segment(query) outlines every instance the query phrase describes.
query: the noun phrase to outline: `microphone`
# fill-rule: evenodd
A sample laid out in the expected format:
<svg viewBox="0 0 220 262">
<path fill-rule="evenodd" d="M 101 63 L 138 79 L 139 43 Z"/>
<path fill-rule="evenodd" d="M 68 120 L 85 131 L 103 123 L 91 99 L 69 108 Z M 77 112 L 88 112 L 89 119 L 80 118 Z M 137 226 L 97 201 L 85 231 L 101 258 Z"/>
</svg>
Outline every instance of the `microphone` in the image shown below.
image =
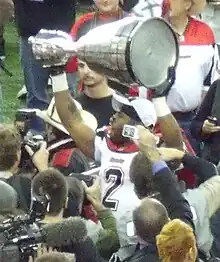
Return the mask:
<svg viewBox="0 0 220 262">
<path fill-rule="evenodd" d="M 27 244 L 28 245 L 40 243 L 44 243 L 51 247 L 59 247 L 66 246 L 83 242 L 87 236 L 87 228 L 84 220 L 79 217 L 70 217 L 72 218 L 64 219 L 57 223 L 53 223 L 44 225 L 39 231 L 33 232 L 29 235 L 21 236 L 8 241 L 5 245 L 9 245 L 14 244 L 18 245 L 18 246 Z"/>
<path fill-rule="evenodd" d="M 0 213 L 4 212 L 10 212 L 14 210 L 17 206 L 17 203 L 18 199 L 17 194 L 13 187 L 12 187 L 4 181 L 0 180 Z"/>
<path fill-rule="evenodd" d="M 74 254 L 62 252 L 63 253 L 57 252 L 49 252 L 51 253 L 44 254 L 38 258 L 36 258 L 35 262 L 52 261 L 58 261 L 75 262 L 76 260 L 75 256 Z"/>
</svg>

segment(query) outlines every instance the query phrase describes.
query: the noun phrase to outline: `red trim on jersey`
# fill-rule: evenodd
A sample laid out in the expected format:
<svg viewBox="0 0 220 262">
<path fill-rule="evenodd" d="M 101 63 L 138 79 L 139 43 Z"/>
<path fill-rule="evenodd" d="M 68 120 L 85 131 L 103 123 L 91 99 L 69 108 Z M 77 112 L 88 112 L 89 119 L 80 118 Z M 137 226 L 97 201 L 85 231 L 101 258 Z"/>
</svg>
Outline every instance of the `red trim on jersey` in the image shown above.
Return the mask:
<svg viewBox="0 0 220 262">
<path fill-rule="evenodd" d="M 108 147 L 109 150 L 112 151 L 119 153 L 134 153 L 139 151 L 138 147 L 134 142 L 130 141 L 126 143 L 123 146 L 120 144 L 121 145 L 113 143 L 109 137 L 108 138 L 108 133 L 109 127 L 107 127 L 104 131 L 105 135 L 106 143 Z"/>
<path fill-rule="evenodd" d="M 128 95 L 132 97 L 138 97 L 139 95 L 139 87 L 137 86 L 133 86 L 135 87 L 131 87 L 130 86 Z"/>
<path fill-rule="evenodd" d="M 93 13 L 87 13 L 79 17 L 80 18 L 76 21 L 71 29 L 70 34 L 73 38 L 76 38 L 78 33 L 78 32 L 83 25 L 84 24 L 93 19 L 95 14 L 95 12 L 91 12 Z"/>
<path fill-rule="evenodd" d="M 78 33 L 78 32 L 82 26 L 86 23 L 90 21 L 94 18 L 94 14 L 96 13 L 92 12 L 94 13 L 88 13 L 81 16 L 75 23 L 72 28 L 70 32 L 70 35 L 75 39 Z M 77 58 L 76 56 L 70 60 L 66 66 L 66 72 L 71 73 L 77 72 L 78 69 Z"/>
<path fill-rule="evenodd" d="M 170 6 L 169 0 L 164 0 L 162 3 L 162 17 L 163 17 L 169 12 Z"/>
<path fill-rule="evenodd" d="M 66 167 L 66 169 L 69 165 L 71 160 L 72 154 L 75 149 L 76 148 L 72 148 L 68 149 L 62 149 L 55 153 L 52 160 L 52 164 L 55 166 L 59 166 Z"/>
<path fill-rule="evenodd" d="M 182 41 L 181 40 L 180 45 L 211 45 L 215 44 L 215 37 L 213 32 L 211 28 L 205 23 L 194 18 L 190 17 L 189 23 L 184 34 L 184 41 Z"/>
<path fill-rule="evenodd" d="M 134 153 L 139 151 L 138 147 L 137 146 L 137 145 L 132 142 L 128 142 L 126 143 L 122 146 L 118 144 L 113 143 L 110 139 L 111 138 L 106 137 L 106 143 L 109 149 L 109 150 L 119 153 Z"/>
</svg>

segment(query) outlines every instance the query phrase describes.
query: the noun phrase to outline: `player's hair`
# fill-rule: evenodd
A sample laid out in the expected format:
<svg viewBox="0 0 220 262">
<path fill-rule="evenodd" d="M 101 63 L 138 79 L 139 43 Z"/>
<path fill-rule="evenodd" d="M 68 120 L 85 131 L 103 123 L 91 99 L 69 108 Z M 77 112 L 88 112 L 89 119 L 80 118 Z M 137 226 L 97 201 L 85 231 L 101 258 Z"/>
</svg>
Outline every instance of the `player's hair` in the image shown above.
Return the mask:
<svg viewBox="0 0 220 262">
<path fill-rule="evenodd" d="M 13 126 L 2 124 L 0 124 L 0 143 L 1 147 L 0 154 L 0 171 L 3 171 L 10 170 L 18 160 L 18 153 L 21 149 L 21 138 L 19 133 L 17 129 Z"/>
<path fill-rule="evenodd" d="M 65 177 L 57 170 L 53 168 L 49 168 L 48 170 L 41 172 L 40 172 L 36 175 L 32 181 L 32 190 L 33 194 L 43 196 L 47 194 L 50 198 L 50 207 L 48 213 L 49 214 L 53 216 L 54 216 L 58 215 L 65 206 L 67 200 L 68 194 L 68 186 Z"/>
<path fill-rule="evenodd" d="M 133 159 L 131 163 L 129 174 L 130 178 L 130 180 L 134 185 L 134 189 L 136 193 L 139 198 L 143 198 L 147 196 L 153 195 L 157 191 L 156 186 L 153 180 L 152 168 L 152 164 L 151 163 L 146 157 L 143 153 L 139 152 Z"/>
<path fill-rule="evenodd" d="M 39 257 L 34 261 L 37 262 L 74 262 L 76 261 L 75 256 L 74 254 L 66 253 L 55 252 L 51 252 L 46 254 L 45 254 Z"/>
<path fill-rule="evenodd" d="M 143 240 L 147 242 L 155 242 L 155 238 L 160 232 L 163 227 L 169 220 L 168 214 L 166 209 L 164 205 L 163 205 L 158 201 L 154 199 L 150 198 L 146 198 L 144 199 L 143 199 L 139 207 L 136 208 L 133 212 L 133 221 L 137 235 Z"/>
<path fill-rule="evenodd" d="M 194 234 L 192 228 L 188 225 L 182 221 L 178 219 L 174 219 L 174 220 L 169 221 L 162 229 L 160 233 L 156 238 L 157 247 L 159 255 L 159 256 L 164 262 L 168 261 L 171 262 L 183 262 L 192 247 L 192 250 L 195 246 L 195 242 L 196 243 Z"/>
</svg>

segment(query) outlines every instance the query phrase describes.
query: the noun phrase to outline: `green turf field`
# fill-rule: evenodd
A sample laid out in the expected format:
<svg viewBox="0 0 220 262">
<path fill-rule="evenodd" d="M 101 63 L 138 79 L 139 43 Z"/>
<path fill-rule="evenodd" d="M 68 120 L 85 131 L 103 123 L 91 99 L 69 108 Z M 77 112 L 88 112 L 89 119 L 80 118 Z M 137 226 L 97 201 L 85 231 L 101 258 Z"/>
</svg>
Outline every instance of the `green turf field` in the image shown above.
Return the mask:
<svg viewBox="0 0 220 262">
<path fill-rule="evenodd" d="M 4 118 L 5 122 L 9 122 L 13 120 L 15 111 L 19 107 L 20 103 L 16 97 L 18 92 L 23 85 L 23 76 L 20 65 L 19 50 L 19 40 L 15 25 L 12 21 L 6 26 L 5 33 L 4 37 L 6 42 L 6 56 L 5 65 L 7 69 L 13 73 L 12 77 L 7 76 L 2 70 L 0 73 L 0 83 L 2 87 L 3 91 L 3 110 Z M 77 13 L 77 17 L 88 11 L 82 10 Z"/>
<path fill-rule="evenodd" d="M 18 37 L 14 23 L 9 23 L 11 24 L 8 24 L 5 31 L 6 49 L 6 54 L 7 56 L 5 61 L 5 65 L 9 71 L 11 71 L 13 74 L 12 78 L 7 75 L 2 71 L 1 70 L 0 77 L 0 82 L 2 86 L 3 92 L 3 109 L 4 119 L 6 122 L 10 122 L 14 117 L 14 113 L 16 109 L 19 105 L 19 101 L 16 98 L 17 93 L 23 84 L 22 72 L 21 71 L 19 57 L 19 50 Z"/>
</svg>

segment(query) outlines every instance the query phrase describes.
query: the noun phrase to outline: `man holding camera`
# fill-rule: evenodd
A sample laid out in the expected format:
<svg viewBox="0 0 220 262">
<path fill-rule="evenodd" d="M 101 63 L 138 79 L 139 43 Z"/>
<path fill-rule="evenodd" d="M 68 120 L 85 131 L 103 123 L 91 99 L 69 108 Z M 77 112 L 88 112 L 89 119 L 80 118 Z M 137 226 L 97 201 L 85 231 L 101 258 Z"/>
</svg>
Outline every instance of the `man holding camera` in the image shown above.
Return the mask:
<svg viewBox="0 0 220 262">
<path fill-rule="evenodd" d="M 48 168 L 48 160 L 49 154 L 46 149 L 47 143 L 43 142 L 39 150 L 34 153 L 32 149 L 28 145 L 24 148 L 22 145 L 21 137 L 19 133 L 16 128 L 12 126 L 0 125 L 0 142 L 1 146 L 0 157 L 0 179 L 3 180 L 9 184 L 17 191 L 18 195 L 18 207 L 25 211 L 29 211 L 30 199 L 30 180 L 28 175 L 23 174 L 19 174 L 19 169 L 22 156 L 23 150 L 27 150 L 33 163 L 37 170 L 42 171 Z M 33 176 L 33 174 L 30 175 Z"/>
</svg>

